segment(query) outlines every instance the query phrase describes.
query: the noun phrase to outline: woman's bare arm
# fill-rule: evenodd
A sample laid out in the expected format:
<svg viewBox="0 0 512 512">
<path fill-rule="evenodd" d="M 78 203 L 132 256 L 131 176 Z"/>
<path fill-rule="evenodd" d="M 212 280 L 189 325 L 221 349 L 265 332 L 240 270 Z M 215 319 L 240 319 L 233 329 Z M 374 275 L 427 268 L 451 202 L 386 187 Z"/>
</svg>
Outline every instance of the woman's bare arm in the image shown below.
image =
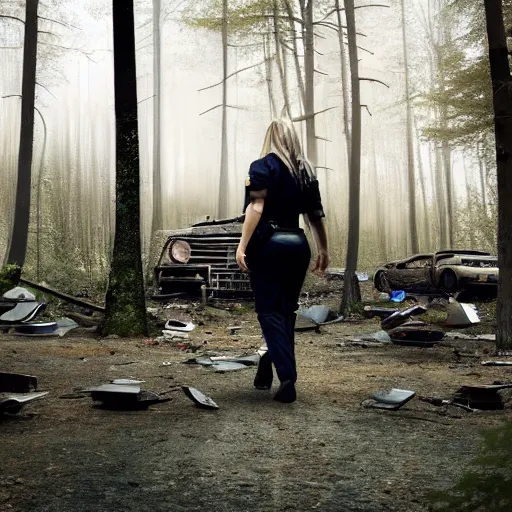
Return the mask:
<svg viewBox="0 0 512 512">
<path fill-rule="evenodd" d="M 317 253 L 317 257 L 313 272 L 316 273 L 323 274 L 329 263 L 328 248 L 327 236 L 324 222 L 322 217 L 316 220 L 310 220 L 308 217 L 309 224 L 314 237 Z"/>
<path fill-rule="evenodd" d="M 242 270 L 248 272 L 248 269 L 245 262 L 245 254 L 247 246 L 260 220 L 264 207 L 264 193 L 253 199 L 247 208 L 245 214 L 245 220 L 242 229 L 242 235 L 237 249 L 236 258 L 238 264 Z"/>
</svg>

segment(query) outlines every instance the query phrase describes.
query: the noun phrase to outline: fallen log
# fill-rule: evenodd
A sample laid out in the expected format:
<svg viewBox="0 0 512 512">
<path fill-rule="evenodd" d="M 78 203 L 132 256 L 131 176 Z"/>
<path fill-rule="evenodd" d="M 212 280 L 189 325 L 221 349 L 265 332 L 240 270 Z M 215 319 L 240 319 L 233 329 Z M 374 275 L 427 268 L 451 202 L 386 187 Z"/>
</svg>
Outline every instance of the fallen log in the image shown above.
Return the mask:
<svg viewBox="0 0 512 512">
<path fill-rule="evenodd" d="M 42 292 L 47 293 L 67 302 L 87 309 L 91 309 L 95 311 L 104 312 L 106 308 L 88 301 L 82 300 L 72 296 L 45 286 L 38 284 L 32 282 L 25 279 L 20 279 L 20 283 L 22 283 L 32 288 Z"/>
</svg>

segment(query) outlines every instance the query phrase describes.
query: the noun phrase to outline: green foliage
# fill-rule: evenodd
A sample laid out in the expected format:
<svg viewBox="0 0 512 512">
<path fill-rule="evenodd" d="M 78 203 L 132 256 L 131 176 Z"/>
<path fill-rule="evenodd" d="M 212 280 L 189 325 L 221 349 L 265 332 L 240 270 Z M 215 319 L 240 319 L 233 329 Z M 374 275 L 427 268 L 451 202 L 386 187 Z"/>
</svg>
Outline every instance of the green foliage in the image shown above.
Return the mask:
<svg viewBox="0 0 512 512">
<path fill-rule="evenodd" d="M 273 0 L 259 0 L 243 1 L 230 1 L 228 5 L 228 31 L 230 35 L 244 35 L 248 33 L 252 35 L 259 33 L 267 33 L 266 27 L 271 17 L 272 12 Z M 191 27 L 202 28 L 215 31 L 221 31 L 222 27 L 222 0 L 211 0 L 208 2 L 192 5 L 184 12 L 184 19 Z"/>
<path fill-rule="evenodd" d="M 497 202 L 495 196 L 496 192 L 494 187 L 489 187 L 490 197 L 487 205 L 484 205 L 480 196 L 476 191 L 470 190 L 468 197 L 468 203 L 466 207 L 457 209 L 457 228 L 455 246 L 488 251 L 495 254 L 497 250 Z"/>
<path fill-rule="evenodd" d="M 19 282 L 20 277 L 21 273 L 21 269 L 18 265 L 10 264 L 6 264 L 0 271 L 0 295 L 4 294 L 7 291 L 16 286 Z"/>
<path fill-rule="evenodd" d="M 465 474 L 455 486 L 447 490 L 432 493 L 430 497 L 433 510 L 437 512 L 509 512 L 512 508 L 512 423 L 508 423 L 496 430 L 488 431 L 483 434 L 484 441 L 481 453 L 471 464 L 473 468 Z"/>
<path fill-rule="evenodd" d="M 438 82 L 424 98 L 429 105 L 435 109 L 438 114 L 434 123 L 427 127 L 423 133 L 428 139 L 438 142 L 447 142 L 452 146 L 472 146 L 478 141 L 483 141 L 490 145 L 493 137 L 493 110 L 489 63 L 486 45 L 486 27 L 483 0 L 453 0 L 446 3 L 439 17 L 442 27 L 437 41 L 433 41 L 433 52 Z M 512 29 L 512 0 L 504 0 L 503 4 L 505 21 L 509 34 Z"/>
</svg>

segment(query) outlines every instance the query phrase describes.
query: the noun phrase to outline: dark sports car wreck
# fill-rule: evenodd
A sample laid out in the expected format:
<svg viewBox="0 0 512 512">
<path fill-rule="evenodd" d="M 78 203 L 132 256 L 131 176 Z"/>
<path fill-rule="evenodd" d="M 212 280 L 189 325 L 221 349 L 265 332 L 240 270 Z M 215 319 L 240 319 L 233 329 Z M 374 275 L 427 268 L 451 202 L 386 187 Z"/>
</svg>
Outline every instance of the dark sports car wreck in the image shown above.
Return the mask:
<svg viewBox="0 0 512 512">
<path fill-rule="evenodd" d="M 450 293 L 477 287 L 496 288 L 499 274 L 497 257 L 486 252 L 466 250 L 445 250 L 434 253 L 426 254 L 418 254 L 405 259 L 388 263 L 376 270 L 374 277 L 374 285 L 379 291 L 386 292 L 394 290 L 402 290 L 412 292 L 430 292 L 441 290 Z"/>
<path fill-rule="evenodd" d="M 252 296 L 248 275 L 241 272 L 236 262 L 236 251 L 241 235 L 244 216 L 237 218 L 219 221 L 208 221 L 199 223 L 187 228 L 168 232 L 168 236 L 155 269 L 156 280 L 163 294 L 182 292 L 193 294 L 199 294 L 203 285 L 206 289 L 208 296 L 216 298 L 251 298 Z"/>
</svg>

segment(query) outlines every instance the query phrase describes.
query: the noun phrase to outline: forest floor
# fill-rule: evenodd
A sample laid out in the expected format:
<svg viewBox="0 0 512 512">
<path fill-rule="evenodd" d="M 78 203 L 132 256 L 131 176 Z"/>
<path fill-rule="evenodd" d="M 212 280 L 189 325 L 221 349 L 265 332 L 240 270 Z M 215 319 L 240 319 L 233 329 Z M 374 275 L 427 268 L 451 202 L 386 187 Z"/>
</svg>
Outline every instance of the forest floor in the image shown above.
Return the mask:
<svg viewBox="0 0 512 512">
<path fill-rule="evenodd" d="M 37 375 L 40 389 L 50 391 L 48 397 L 0 420 L 0 510 L 46 512 L 135 512 L 211 510 L 217 512 L 270 511 L 426 511 L 428 492 L 454 484 L 479 450 L 481 430 L 512 419 L 510 411 L 470 413 L 455 407 L 434 407 L 415 398 L 398 411 L 380 411 L 363 407 L 360 403 L 380 388 L 395 387 L 414 390 L 418 395 L 451 396 L 462 384 L 487 384 L 512 377 L 506 367 L 484 367 L 479 363 L 494 351 L 493 343 L 453 340 L 429 349 L 387 345 L 365 348 L 339 345 L 346 335 L 374 332 L 380 328 L 377 320 L 357 320 L 322 327 L 321 333 L 309 332 L 297 334 L 298 400 L 293 405 L 273 402 L 271 392 L 253 389 L 254 367 L 222 374 L 200 366 L 183 364 L 184 359 L 203 353 L 234 354 L 254 353 L 262 344 L 254 312 L 250 306 L 210 307 L 181 303 L 178 309 L 159 309 L 168 318 L 190 319 L 198 324 L 189 341 L 196 351 L 193 355 L 169 343 L 152 345 L 141 339 L 101 339 L 85 329 L 75 329 L 62 338 L 31 338 L 0 334 L 1 370 Z M 93 407 L 90 398 L 68 398 L 75 389 L 101 384 L 120 377 L 144 379 L 143 387 L 173 399 L 143 411 L 111 411 Z M 220 408 L 215 411 L 198 409 L 182 392 L 181 385 L 194 386 L 214 399 Z M 333 293 L 315 297 L 315 301 L 337 307 L 338 295 Z M 374 297 L 370 284 L 363 289 L 367 301 Z M 479 332 L 490 332 L 493 326 L 484 321 Z M 227 328 L 234 325 L 242 327 L 232 336 Z"/>
</svg>

